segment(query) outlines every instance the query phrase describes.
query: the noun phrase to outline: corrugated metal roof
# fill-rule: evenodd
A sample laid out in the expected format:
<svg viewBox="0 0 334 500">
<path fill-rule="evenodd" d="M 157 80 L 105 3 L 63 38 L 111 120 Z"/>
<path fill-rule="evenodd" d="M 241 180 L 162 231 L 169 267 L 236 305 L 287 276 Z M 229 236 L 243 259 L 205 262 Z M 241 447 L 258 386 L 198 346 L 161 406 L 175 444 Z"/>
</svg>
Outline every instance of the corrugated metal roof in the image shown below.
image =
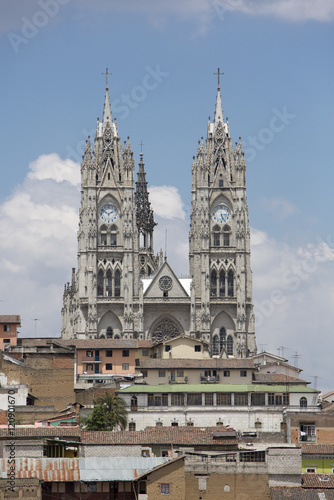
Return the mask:
<svg viewBox="0 0 334 500">
<path fill-rule="evenodd" d="M 36 478 L 40 480 L 53 482 L 74 481 L 131 481 L 140 475 L 166 462 L 171 459 L 164 457 L 91 457 L 89 458 L 45 458 L 41 459 L 29 458 L 16 458 L 16 476 L 18 479 L 23 478 Z M 1 477 L 6 479 L 9 465 L 7 459 L 0 459 L 0 465 Z"/>
</svg>

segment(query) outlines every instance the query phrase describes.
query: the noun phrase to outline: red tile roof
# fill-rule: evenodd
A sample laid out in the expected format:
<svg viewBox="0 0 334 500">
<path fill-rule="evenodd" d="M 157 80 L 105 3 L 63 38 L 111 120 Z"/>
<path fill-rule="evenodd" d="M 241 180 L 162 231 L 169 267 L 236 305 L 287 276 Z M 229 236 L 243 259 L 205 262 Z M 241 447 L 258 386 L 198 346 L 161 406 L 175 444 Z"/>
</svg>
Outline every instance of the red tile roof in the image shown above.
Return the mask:
<svg viewBox="0 0 334 500">
<path fill-rule="evenodd" d="M 301 443 L 302 454 L 304 455 L 308 455 L 329 454 L 334 454 L 334 444 L 313 444 Z"/>
<path fill-rule="evenodd" d="M 329 489 L 334 489 L 334 474 L 323 474 L 305 473 L 307 474 L 302 474 L 302 487 L 305 488 Z"/>
<path fill-rule="evenodd" d="M 90 431 L 83 431 L 78 428 L 50 427 L 17 427 L 15 430 L 15 440 L 35 438 L 38 439 L 52 438 L 57 437 L 65 440 L 68 439 L 80 440 L 83 444 L 90 445 L 100 444 L 113 445 L 121 445 L 161 444 L 172 443 L 178 445 L 208 445 L 212 444 L 237 445 L 237 437 L 236 433 L 233 429 L 222 426 L 216 427 L 185 427 L 149 427 L 143 431 L 121 431 L 117 432 L 109 431 L 102 431 L 98 432 Z M 7 429 L 0 428 L 0 440 L 14 439 L 9 434 Z"/>
<path fill-rule="evenodd" d="M 8 323 L 21 324 L 21 320 L 20 315 L 0 315 L 0 323 Z"/>
<path fill-rule="evenodd" d="M 255 382 L 257 383 L 270 384 L 287 384 L 287 383 L 296 385 L 297 384 L 305 385 L 311 383 L 297 377 L 288 376 L 284 374 L 276 373 L 256 373 L 255 376 Z"/>
</svg>

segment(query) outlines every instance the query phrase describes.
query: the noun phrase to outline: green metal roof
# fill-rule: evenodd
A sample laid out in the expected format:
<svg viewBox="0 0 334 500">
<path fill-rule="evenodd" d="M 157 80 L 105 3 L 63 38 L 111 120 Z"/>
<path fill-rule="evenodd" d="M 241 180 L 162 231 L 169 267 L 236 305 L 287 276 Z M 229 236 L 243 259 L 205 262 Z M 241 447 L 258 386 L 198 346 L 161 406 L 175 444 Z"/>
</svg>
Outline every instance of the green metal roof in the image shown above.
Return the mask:
<svg viewBox="0 0 334 500">
<path fill-rule="evenodd" d="M 134 384 L 126 388 L 118 391 L 120 393 L 176 393 L 208 393 L 223 392 L 227 393 L 246 392 L 252 392 L 297 393 L 318 393 L 321 392 L 309 387 L 298 385 L 281 385 L 249 384 L 184 384 L 150 385 Z"/>
</svg>

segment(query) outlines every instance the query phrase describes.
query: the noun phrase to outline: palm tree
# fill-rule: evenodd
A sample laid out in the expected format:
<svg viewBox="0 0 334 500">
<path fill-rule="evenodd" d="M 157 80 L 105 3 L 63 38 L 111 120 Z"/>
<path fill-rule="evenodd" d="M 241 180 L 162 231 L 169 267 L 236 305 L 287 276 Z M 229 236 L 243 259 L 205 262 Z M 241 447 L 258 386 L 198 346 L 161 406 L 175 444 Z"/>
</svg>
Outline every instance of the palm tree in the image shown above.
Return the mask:
<svg viewBox="0 0 334 500">
<path fill-rule="evenodd" d="M 94 408 L 91 416 L 84 420 L 85 426 L 85 430 L 96 431 L 109 431 L 114 429 L 115 427 L 120 426 L 121 430 L 125 429 L 127 425 L 127 411 L 125 402 L 122 398 L 115 394 L 111 395 L 106 392 L 104 397 L 101 397 L 94 401 Z"/>
<path fill-rule="evenodd" d="M 119 396 L 115 394 L 109 394 L 106 392 L 104 397 L 100 397 L 96 402 L 103 408 L 105 416 L 107 427 L 111 430 L 120 425 L 121 430 L 125 429 L 127 425 L 127 413 L 126 404 L 124 400 Z"/>
</svg>

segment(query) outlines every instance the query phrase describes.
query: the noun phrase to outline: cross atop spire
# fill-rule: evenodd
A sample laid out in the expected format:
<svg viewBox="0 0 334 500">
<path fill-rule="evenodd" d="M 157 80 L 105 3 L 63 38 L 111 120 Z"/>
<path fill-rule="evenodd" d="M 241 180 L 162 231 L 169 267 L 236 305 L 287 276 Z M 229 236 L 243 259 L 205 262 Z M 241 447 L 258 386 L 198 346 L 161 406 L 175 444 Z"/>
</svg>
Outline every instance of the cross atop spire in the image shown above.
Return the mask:
<svg viewBox="0 0 334 500">
<path fill-rule="evenodd" d="M 106 89 L 108 89 L 109 88 L 108 83 L 108 76 L 113 74 L 108 72 L 108 68 L 106 68 L 106 72 L 105 73 L 101 73 L 101 74 L 106 76 Z"/>
<path fill-rule="evenodd" d="M 217 73 L 213 73 L 214 75 L 218 75 L 218 90 L 220 90 L 220 76 L 225 74 L 222 72 L 220 72 L 220 68 L 218 66 L 218 71 Z"/>
<path fill-rule="evenodd" d="M 144 145 L 142 141 L 141 142 L 140 144 L 139 144 L 141 148 L 141 152 L 142 154 L 142 150 Z"/>
</svg>

